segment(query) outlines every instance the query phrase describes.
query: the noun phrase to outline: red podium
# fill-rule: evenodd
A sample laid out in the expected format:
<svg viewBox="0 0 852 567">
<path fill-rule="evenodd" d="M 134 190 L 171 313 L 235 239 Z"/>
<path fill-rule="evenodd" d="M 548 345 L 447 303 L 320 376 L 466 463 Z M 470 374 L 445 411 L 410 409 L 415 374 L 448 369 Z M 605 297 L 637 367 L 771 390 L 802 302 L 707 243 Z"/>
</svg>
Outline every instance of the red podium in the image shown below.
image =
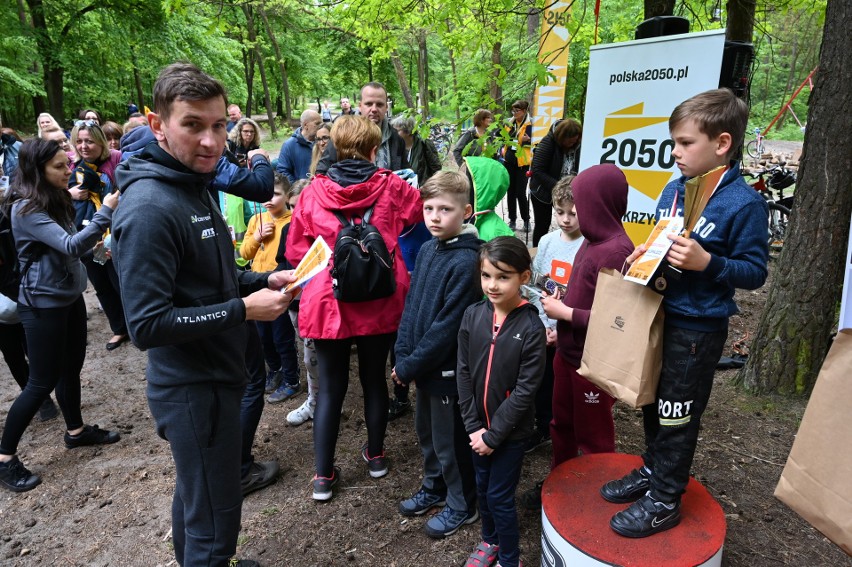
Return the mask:
<svg viewBox="0 0 852 567">
<path fill-rule="evenodd" d="M 619 536 L 609 526 L 610 517 L 629 505 L 608 503 L 599 495 L 599 488 L 608 481 L 620 477 L 643 464 L 639 456 L 611 453 L 587 455 L 567 461 L 552 471 L 543 485 L 542 496 L 542 552 L 541 565 L 551 567 L 580 567 L 604 565 L 642 567 L 664 567 L 721 566 L 722 552 L 726 530 L 724 513 L 720 506 L 700 483 L 691 478 L 686 492 L 682 497 L 682 520 L 678 526 L 647 538 L 635 539 Z"/>
</svg>

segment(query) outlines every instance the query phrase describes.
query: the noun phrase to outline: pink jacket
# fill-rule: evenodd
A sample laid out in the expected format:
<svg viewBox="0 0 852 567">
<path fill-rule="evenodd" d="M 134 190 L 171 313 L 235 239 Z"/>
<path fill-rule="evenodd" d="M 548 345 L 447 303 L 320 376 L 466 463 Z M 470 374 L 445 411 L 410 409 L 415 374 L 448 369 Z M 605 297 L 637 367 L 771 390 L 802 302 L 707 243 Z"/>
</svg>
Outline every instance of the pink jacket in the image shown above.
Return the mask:
<svg viewBox="0 0 852 567">
<path fill-rule="evenodd" d="M 299 310 L 299 331 L 302 338 L 335 339 L 391 333 L 398 329 L 410 280 L 398 243 L 398 237 L 405 227 L 422 220 L 422 208 L 419 192 L 388 170 L 380 169 L 365 182 L 343 187 L 324 175 L 318 175 L 302 193 L 292 218 L 286 244 L 286 258 L 293 266 L 297 265 L 318 235 L 333 249 L 341 226 L 332 211 L 342 211 L 345 217 L 363 214 L 367 208 L 375 203 L 371 222 L 381 233 L 388 249 L 395 259 L 394 268 L 397 284 L 395 293 L 389 297 L 367 302 L 343 303 L 334 299 L 330 274 L 331 265 L 309 281 L 302 292 Z"/>
</svg>

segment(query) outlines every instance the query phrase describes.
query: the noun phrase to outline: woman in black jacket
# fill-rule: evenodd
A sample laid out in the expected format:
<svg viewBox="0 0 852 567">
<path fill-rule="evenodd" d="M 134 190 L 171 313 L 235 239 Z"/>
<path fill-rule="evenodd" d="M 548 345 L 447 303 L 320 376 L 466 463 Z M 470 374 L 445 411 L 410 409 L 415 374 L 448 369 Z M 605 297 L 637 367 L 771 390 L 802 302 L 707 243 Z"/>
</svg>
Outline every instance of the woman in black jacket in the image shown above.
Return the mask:
<svg viewBox="0 0 852 567">
<path fill-rule="evenodd" d="M 13 200 L 11 220 L 18 257 L 23 266 L 18 301 L 18 311 L 26 336 L 29 353 L 29 376 L 25 388 L 9 409 L 0 441 L 0 485 L 11 491 L 22 492 L 35 488 L 42 480 L 27 470 L 16 455 L 20 440 L 36 412 L 54 389 L 66 424 L 65 444 L 68 448 L 117 442 L 121 435 L 84 423 L 81 413 L 81 391 L 80 374 L 86 354 L 86 308 L 82 295 L 86 287 L 85 269 L 78 258 L 91 249 L 109 226 L 113 211 L 118 205 L 118 192 L 106 195 L 101 208 L 80 232 L 75 227 L 75 210 L 66 187 L 70 174 L 65 153 L 55 141 L 34 139 L 24 143 L 20 151 L 19 175 L 7 198 Z"/>
<path fill-rule="evenodd" d="M 582 134 L 582 127 L 579 122 L 569 118 L 555 123 L 549 132 L 537 146 L 532 159 L 531 170 L 530 192 L 535 224 L 532 240 L 533 247 L 537 246 L 540 239 L 549 231 L 552 217 L 552 188 L 565 175 L 574 175 L 578 172 Z"/>
<path fill-rule="evenodd" d="M 488 138 L 485 137 L 491 124 L 493 123 L 494 117 L 491 111 L 484 109 L 478 109 L 473 117 L 473 127 L 465 131 L 459 139 L 452 151 L 456 165 L 462 167 L 464 156 L 478 156 L 482 154 L 484 149 L 488 142 Z"/>
</svg>

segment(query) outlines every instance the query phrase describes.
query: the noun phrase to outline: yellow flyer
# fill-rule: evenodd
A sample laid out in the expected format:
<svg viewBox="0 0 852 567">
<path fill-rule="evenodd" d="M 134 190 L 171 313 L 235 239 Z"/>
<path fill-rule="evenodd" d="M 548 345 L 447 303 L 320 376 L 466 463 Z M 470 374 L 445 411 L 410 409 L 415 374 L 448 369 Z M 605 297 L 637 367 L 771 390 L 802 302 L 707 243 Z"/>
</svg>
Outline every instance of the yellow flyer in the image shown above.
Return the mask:
<svg viewBox="0 0 852 567">
<path fill-rule="evenodd" d="M 673 242 L 667 238 L 669 234 L 681 234 L 683 227 L 684 217 L 664 217 L 657 223 L 645 243 L 646 251 L 633 262 L 624 278 L 625 280 L 634 282 L 643 285 L 647 285 L 665 257 Z"/>
<path fill-rule="evenodd" d="M 326 267 L 331 256 L 331 250 L 320 235 L 318 236 L 298 265 L 294 271 L 295 281 L 287 285 L 281 292 L 286 293 L 297 287 L 300 287 Z"/>
</svg>

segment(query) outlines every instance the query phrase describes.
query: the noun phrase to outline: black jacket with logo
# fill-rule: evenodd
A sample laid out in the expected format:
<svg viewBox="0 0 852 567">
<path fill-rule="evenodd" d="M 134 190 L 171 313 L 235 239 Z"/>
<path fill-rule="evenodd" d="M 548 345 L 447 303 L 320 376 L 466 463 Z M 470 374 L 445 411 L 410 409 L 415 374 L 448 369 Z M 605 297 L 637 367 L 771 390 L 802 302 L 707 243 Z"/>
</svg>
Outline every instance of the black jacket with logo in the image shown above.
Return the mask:
<svg viewBox="0 0 852 567">
<path fill-rule="evenodd" d="M 546 338 L 545 329 L 534 306 L 525 302 L 520 305 L 507 316 L 495 338 L 493 334 L 494 307 L 487 299 L 468 307 L 459 330 L 457 376 L 460 408 L 466 431 L 470 434 L 482 428 L 488 429 L 482 440 L 490 447 L 496 449 L 505 441 L 526 439 L 533 434 L 535 422 L 534 400 L 544 374 L 546 351 Z"/>
<path fill-rule="evenodd" d="M 150 383 L 165 386 L 210 382 L 238 385 L 246 381 L 245 353 L 247 341 L 245 305 L 240 298 L 268 285 L 268 274 L 237 271 L 233 260 L 233 244 L 227 225 L 207 189 L 214 175 L 200 175 L 189 170 L 158 146 L 150 145 L 142 152 L 118 166 L 117 174 L 122 192 L 121 204 L 113 218 L 113 252 L 122 290 L 122 298 L 130 336 L 138 347 L 149 350 L 147 378 Z"/>
</svg>

